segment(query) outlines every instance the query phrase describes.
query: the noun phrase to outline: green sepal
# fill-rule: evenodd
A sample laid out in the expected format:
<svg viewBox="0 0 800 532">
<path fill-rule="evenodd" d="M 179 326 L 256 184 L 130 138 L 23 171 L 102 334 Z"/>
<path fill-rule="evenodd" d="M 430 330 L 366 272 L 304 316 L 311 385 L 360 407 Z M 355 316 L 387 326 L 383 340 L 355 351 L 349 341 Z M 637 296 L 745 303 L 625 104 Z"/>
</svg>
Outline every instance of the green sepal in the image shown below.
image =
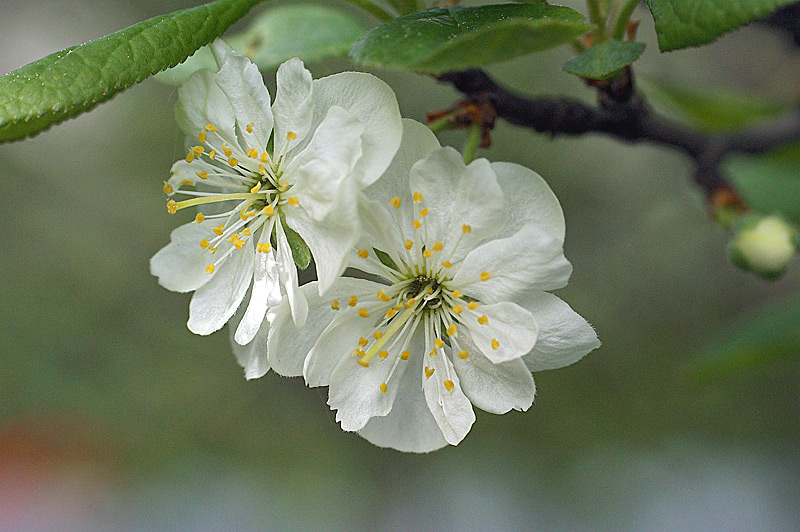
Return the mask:
<svg viewBox="0 0 800 532">
<path fill-rule="evenodd" d="M 645 49 L 645 43 L 611 40 L 607 40 L 586 50 L 563 65 L 562 69 L 567 72 L 583 78 L 597 80 L 612 77 L 639 58 Z"/>
</svg>

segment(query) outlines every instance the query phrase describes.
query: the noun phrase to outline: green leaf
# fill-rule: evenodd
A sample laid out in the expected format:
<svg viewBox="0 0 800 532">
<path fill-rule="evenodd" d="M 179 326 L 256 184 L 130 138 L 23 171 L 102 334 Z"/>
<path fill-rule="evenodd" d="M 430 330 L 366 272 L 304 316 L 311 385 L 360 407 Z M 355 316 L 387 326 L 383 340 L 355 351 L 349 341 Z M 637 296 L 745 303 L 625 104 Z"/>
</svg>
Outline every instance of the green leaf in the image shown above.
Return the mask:
<svg viewBox="0 0 800 532">
<path fill-rule="evenodd" d="M 364 32 L 364 27 L 352 16 L 338 9 L 319 5 L 291 4 L 269 9 L 254 19 L 244 32 L 224 38 L 234 49 L 250 58 L 262 71 L 273 69 L 292 57 L 298 57 L 308 63 L 345 55 L 354 41 Z M 216 70 L 216 64 L 209 48 L 205 45 L 185 62 L 157 75 L 157 80 L 170 84 L 181 84 L 194 72 L 201 69 Z"/>
<path fill-rule="evenodd" d="M 312 256 L 310 249 L 307 244 L 299 234 L 286 224 L 284 222 L 283 226 L 292 254 L 294 260 L 298 267 L 305 269 L 309 266 Z"/>
<path fill-rule="evenodd" d="M 397 265 L 390 256 L 386 253 L 373 247 L 373 250 L 381 263 L 390 268 L 396 270 L 394 271 L 399 271 L 399 267 Z"/>
<path fill-rule="evenodd" d="M 800 222 L 800 144 L 795 144 L 778 151 L 759 156 L 734 155 L 725 160 L 724 169 L 737 190 L 741 193 L 747 205 L 753 209 L 766 213 L 781 212 L 792 221 Z"/>
<path fill-rule="evenodd" d="M 658 108 L 689 123 L 695 127 L 710 132 L 718 132 L 735 130 L 757 121 L 774 117 L 786 111 L 789 107 L 749 94 L 722 89 L 706 90 L 694 88 L 688 89 L 666 81 L 650 79 L 639 79 L 639 87 L 648 99 Z"/>
<path fill-rule="evenodd" d="M 648 6 L 654 19 L 660 51 L 669 51 L 708 43 L 725 33 L 771 13 L 780 7 L 791 3 L 797 0 L 647 0 Z"/>
<path fill-rule="evenodd" d="M 84 112 L 109 99 L 123 90 L 164 69 L 175 65 L 190 55 L 198 48 L 221 34 L 260 0 L 218 0 L 209 4 L 153 18 L 94 41 L 55 53 L 12 72 L 0 78 L 0 142 L 18 140 L 35 134 L 54 124 Z"/>
<path fill-rule="evenodd" d="M 533 4 L 509 4 L 472 7 L 431 8 L 386 22 L 369 31 L 353 44 L 349 54 L 363 66 L 381 66 L 430 73 L 436 73 L 481 66 L 564 44 L 591 30 L 593 26 L 585 22 L 583 16 L 570 8 L 548 5 L 541 2 Z"/>
<path fill-rule="evenodd" d="M 686 371 L 687 376 L 699 380 L 717 380 L 757 371 L 769 366 L 800 357 L 800 297 L 793 295 L 786 299 L 769 305 L 738 320 L 725 330 L 721 331 L 711 343 L 698 354 L 696 360 L 687 366 Z"/>
<path fill-rule="evenodd" d="M 564 71 L 588 79 L 605 79 L 613 76 L 640 57 L 645 48 L 645 43 L 627 42 L 615 40 L 608 40 L 586 50 L 579 55 L 566 62 L 562 67 Z"/>
</svg>

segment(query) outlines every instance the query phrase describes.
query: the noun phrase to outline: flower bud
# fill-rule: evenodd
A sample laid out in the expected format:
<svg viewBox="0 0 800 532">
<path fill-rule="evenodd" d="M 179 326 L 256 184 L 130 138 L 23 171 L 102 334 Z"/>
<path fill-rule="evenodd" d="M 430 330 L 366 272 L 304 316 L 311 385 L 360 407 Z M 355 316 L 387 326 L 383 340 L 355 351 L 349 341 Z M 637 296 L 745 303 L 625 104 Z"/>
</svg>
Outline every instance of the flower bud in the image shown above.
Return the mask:
<svg viewBox="0 0 800 532">
<path fill-rule="evenodd" d="M 777 214 L 758 218 L 750 219 L 741 225 L 730 244 L 729 251 L 732 262 L 741 268 L 755 273 L 769 279 L 778 277 L 784 272 L 789 262 L 797 251 L 797 242 L 798 236 L 793 226 Z"/>
</svg>

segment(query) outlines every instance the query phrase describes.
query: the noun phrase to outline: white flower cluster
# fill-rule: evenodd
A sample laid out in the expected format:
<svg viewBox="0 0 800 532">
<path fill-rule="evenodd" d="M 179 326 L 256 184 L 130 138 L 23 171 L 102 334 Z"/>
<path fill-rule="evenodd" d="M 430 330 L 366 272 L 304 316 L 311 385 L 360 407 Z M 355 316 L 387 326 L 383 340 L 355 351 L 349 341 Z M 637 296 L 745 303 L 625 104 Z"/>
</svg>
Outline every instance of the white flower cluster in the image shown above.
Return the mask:
<svg viewBox="0 0 800 532">
<path fill-rule="evenodd" d="M 256 67 L 219 40 L 212 45 L 219 72 L 198 71 L 179 91 L 178 122 L 192 141 L 186 159 L 176 162 L 164 192 L 189 198 L 167 203 L 168 212 L 200 205 L 196 220 L 174 230 L 169 244 L 152 257 L 151 270 L 165 289 L 194 293 L 190 303 L 188 329 L 208 335 L 232 320 L 232 345 L 248 379 L 262 376 L 271 368 L 282 376 L 303 376 L 308 386 L 329 386 L 329 402 L 344 430 L 355 431 L 374 444 L 412 452 L 425 452 L 461 442 L 475 421 L 473 406 L 497 414 L 530 408 L 536 388 L 530 372 L 569 365 L 600 345 L 592 327 L 560 299 L 546 292 L 566 285 L 572 267 L 563 255 L 564 221 L 559 202 L 541 177 L 520 165 L 476 160 L 466 166 L 456 150 L 441 147 L 428 127 L 401 118 L 395 97 L 389 86 L 369 74 L 346 72 L 315 80 L 297 58 L 284 63 L 277 71 L 277 95 L 273 104 Z M 307 266 L 313 255 L 318 280 L 299 287 L 296 265 Z M 369 279 L 343 276 L 346 267 L 362 270 Z"/>
</svg>

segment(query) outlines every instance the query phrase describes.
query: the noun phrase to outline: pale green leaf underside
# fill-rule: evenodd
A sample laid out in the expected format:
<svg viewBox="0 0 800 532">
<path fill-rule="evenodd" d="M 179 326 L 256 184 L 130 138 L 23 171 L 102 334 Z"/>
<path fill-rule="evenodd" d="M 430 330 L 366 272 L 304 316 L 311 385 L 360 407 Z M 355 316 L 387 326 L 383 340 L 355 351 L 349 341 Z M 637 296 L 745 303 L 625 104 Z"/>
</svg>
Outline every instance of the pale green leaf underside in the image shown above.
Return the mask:
<svg viewBox="0 0 800 532">
<path fill-rule="evenodd" d="M 769 14 L 782 6 L 791 3 L 796 0 L 646 0 L 654 19 L 660 51 L 669 51 L 708 43 L 725 33 Z"/>
<path fill-rule="evenodd" d="M 766 213 L 780 212 L 795 222 L 800 222 L 800 156 L 800 145 L 794 144 L 776 152 L 759 156 L 747 156 L 741 155 L 731 156 L 726 162 L 724 169 L 736 188 L 742 195 L 747 205 L 753 209 Z"/>
<path fill-rule="evenodd" d="M 307 63 L 345 55 L 354 41 L 363 33 L 364 27 L 350 15 L 338 9 L 317 5 L 292 4 L 269 9 L 253 20 L 245 31 L 224 38 L 234 49 L 250 58 L 262 71 L 275 68 L 288 59 L 298 57 Z M 171 84 L 181 84 L 194 72 L 200 69 L 216 70 L 216 64 L 209 48 L 205 45 L 185 62 L 157 75 L 157 80 Z"/>
<path fill-rule="evenodd" d="M 302 269 L 306 269 L 310 264 L 312 256 L 310 249 L 307 244 L 299 234 L 286 224 L 284 224 L 284 230 L 296 265 Z"/>
<path fill-rule="evenodd" d="M 202 46 L 221 34 L 260 0 L 218 0 L 209 4 L 153 18 L 94 41 L 55 53 L 12 72 L 0 78 L 0 142 L 18 140 L 35 134 L 54 124 L 84 112 L 109 99 L 123 90 L 166 68 L 176 65 Z"/>
<path fill-rule="evenodd" d="M 354 43 L 349 54 L 362 65 L 388 67 L 436 74 L 448 71 L 482 66 L 567 43 L 592 29 L 583 16 L 568 8 L 537 3 L 533 4 L 510 4 L 469 7 L 432 8 L 388 21 L 371 30 Z"/>
<path fill-rule="evenodd" d="M 758 311 L 737 321 L 699 354 L 696 360 L 687 367 L 687 374 L 695 378 L 705 380 L 724 379 L 758 371 L 767 366 L 791 359 L 797 359 L 800 355 L 800 298 L 793 296 Z"/>
<path fill-rule="evenodd" d="M 615 40 L 608 40 L 586 50 L 563 65 L 563 70 L 583 78 L 592 79 L 604 79 L 612 76 L 639 58 L 645 49 L 645 43 L 626 42 Z"/>
</svg>

